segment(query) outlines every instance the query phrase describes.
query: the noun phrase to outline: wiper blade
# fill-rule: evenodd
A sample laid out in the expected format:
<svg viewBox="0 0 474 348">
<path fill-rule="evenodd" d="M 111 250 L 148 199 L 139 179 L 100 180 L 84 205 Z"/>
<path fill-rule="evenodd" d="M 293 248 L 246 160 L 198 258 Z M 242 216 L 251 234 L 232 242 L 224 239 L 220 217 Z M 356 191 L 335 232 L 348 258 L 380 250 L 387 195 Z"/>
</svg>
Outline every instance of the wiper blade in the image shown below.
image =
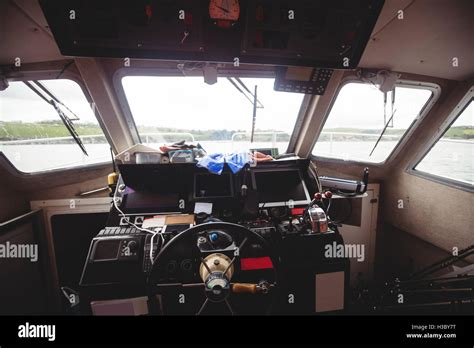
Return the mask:
<svg viewBox="0 0 474 348">
<path fill-rule="evenodd" d="M 252 93 L 250 90 L 244 83 L 240 78 L 236 77 L 235 76 L 235 80 L 250 94 L 253 98 L 254 96 L 254 101 L 251 103 L 255 103 L 255 102 L 259 104 L 258 108 L 264 108 L 263 104 L 256 98 L 256 92 Z"/>
<path fill-rule="evenodd" d="M 40 83 L 37 81 L 23 81 L 23 83 L 29 87 L 32 91 L 49 104 L 53 106 L 64 125 L 72 137 L 85 155 L 88 156 L 88 154 L 82 141 L 80 137 L 76 131 L 71 119 L 62 111 L 58 105 L 63 105 L 67 110 L 71 111 Z M 43 93 L 44 93 L 51 98 L 49 101 L 47 97 Z M 42 93 L 39 89 L 40 89 L 44 92 Z M 74 113 L 72 114 L 77 117 Z"/>
<path fill-rule="evenodd" d="M 259 100 L 255 98 L 255 96 L 249 89 L 240 79 L 241 78 L 235 78 L 227 77 L 227 79 L 239 92 L 243 94 L 246 99 L 253 105 L 254 104 L 254 100 L 251 99 L 255 99 L 256 99 L 256 101 L 259 105 L 257 108 L 264 108 L 263 104 L 259 101 Z M 248 95 L 241 89 L 233 79 L 234 79 L 247 91 Z"/>
<path fill-rule="evenodd" d="M 396 112 L 396 109 L 395 109 L 392 114 L 388 121 L 386 123 L 374 146 L 371 152 L 370 151 L 369 157 L 372 155 L 377 146 L 389 125 L 394 116 Z"/>
<path fill-rule="evenodd" d="M 71 113 L 74 117 L 75 118 L 68 118 L 72 121 L 77 121 L 81 119 L 70 109 L 61 101 L 50 91 L 41 83 L 38 81 L 32 81 L 48 96 L 58 104 L 62 106 Z"/>
</svg>

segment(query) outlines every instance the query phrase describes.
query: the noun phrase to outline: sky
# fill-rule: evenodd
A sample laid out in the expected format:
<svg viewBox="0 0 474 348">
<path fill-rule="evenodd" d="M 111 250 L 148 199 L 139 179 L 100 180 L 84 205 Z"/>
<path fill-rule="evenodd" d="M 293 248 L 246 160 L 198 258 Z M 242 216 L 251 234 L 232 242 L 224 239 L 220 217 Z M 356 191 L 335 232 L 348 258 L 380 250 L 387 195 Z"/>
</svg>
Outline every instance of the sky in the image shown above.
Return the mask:
<svg viewBox="0 0 474 348">
<path fill-rule="evenodd" d="M 158 126 L 175 128 L 202 129 L 250 130 L 252 124 L 253 106 L 226 78 L 218 78 L 217 84 L 211 85 L 205 84 L 202 77 L 189 76 L 183 77 L 155 77 L 129 76 L 123 78 L 122 83 L 137 125 Z M 304 96 L 302 94 L 279 92 L 273 90 L 273 79 L 267 78 L 252 79 L 248 78 L 241 79 L 251 92 L 257 84 L 257 95 L 264 108 L 257 109 L 257 116 L 256 129 L 270 129 L 289 132 L 293 130 L 300 106 Z"/>
<path fill-rule="evenodd" d="M 10 82 L 10 86 L 5 90 L 0 92 L 0 121 L 11 121 L 34 122 L 46 120 L 59 120 L 58 116 L 53 107 L 48 104 L 24 84 L 21 82 Z M 60 79 L 58 80 L 47 80 L 41 81 L 45 86 L 49 90 L 75 113 L 80 117 L 81 121 L 86 122 L 92 122 L 98 124 L 97 120 L 82 90 L 78 84 L 72 80 Z"/>
<path fill-rule="evenodd" d="M 346 127 L 351 128 L 374 129 L 383 129 L 385 124 L 384 119 L 384 100 L 383 93 L 376 88 L 373 84 L 349 83 L 342 88 L 334 104 L 327 121 L 325 127 L 329 128 Z M 397 87 L 395 93 L 395 99 L 394 110 L 396 110 L 393 119 L 393 128 L 400 129 L 407 129 L 413 121 L 419 114 L 433 93 L 425 89 L 420 89 Z M 391 106 L 391 92 L 387 94 L 386 116 L 386 121 L 388 121 L 392 113 Z"/>
</svg>

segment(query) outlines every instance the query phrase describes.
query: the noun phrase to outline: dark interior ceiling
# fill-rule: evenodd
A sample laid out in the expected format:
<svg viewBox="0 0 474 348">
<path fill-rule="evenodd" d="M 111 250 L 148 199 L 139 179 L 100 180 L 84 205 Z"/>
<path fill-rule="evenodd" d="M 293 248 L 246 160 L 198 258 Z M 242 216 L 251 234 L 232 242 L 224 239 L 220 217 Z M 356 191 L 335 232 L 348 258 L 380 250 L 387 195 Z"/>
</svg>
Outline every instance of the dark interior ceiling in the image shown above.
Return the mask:
<svg viewBox="0 0 474 348">
<path fill-rule="evenodd" d="M 473 76 L 474 66 L 474 51 L 472 47 L 472 37 L 474 37 L 474 27 L 472 17 L 474 10 L 474 2 L 469 0 L 386 0 L 385 4 L 360 62 L 360 67 L 389 69 L 395 71 L 411 73 L 455 80 L 465 80 Z M 0 65 L 11 65 L 16 57 L 20 57 L 23 64 L 28 63 L 65 59 L 61 55 L 47 24 L 37 0 L 8 0 L 0 2 Z M 455 68 L 452 63 L 453 58 L 457 58 L 459 64 Z M 398 10 L 403 10 L 403 19 L 398 19 Z"/>
</svg>

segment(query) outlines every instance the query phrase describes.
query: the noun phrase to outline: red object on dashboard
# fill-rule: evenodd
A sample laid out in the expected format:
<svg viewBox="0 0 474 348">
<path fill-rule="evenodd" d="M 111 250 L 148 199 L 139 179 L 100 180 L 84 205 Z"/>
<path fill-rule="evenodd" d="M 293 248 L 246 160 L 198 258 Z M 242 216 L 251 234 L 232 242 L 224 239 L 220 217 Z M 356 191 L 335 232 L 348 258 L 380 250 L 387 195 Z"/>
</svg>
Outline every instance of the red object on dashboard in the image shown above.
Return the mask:
<svg viewBox="0 0 474 348">
<path fill-rule="evenodd" d="M 151 5 L 147 4 L 145 7 L 145 13 L 149 21 L 150 19 L 151 21 L 151 19 L 153 15 L 153 13 Z"/>
<path fill-rule="evenodd" d="M 294 216 L 303 215 L 304 211 L 304 208 L 292 208 L 291 211 L 291 215 Z"/>
<path fill-rule="evenodd" d="M 241 269 L 242 271 L 253 270 L 268 269 L 272 269 L 273 268 L 273 264 L 270 258 L 271 257 L 266 256 L 265 257 L 251 258 L 243 258 L 240 260 L 241 264 Z"/>
</svg>

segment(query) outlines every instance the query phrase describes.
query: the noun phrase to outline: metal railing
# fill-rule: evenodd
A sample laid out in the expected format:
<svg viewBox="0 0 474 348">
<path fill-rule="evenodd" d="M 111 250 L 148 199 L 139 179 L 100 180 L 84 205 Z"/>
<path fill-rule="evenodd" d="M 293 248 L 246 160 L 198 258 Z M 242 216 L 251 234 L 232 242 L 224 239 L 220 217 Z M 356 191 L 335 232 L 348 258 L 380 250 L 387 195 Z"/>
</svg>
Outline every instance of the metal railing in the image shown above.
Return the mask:
<svg viewBox="0 0 474 348">
<path fill-rule="evenodd" d="M 74 143 L 74 139 L 70 137 L 51 137 L 47 138 L 36 138 L 19 140 L 3 141 L 0 142 L 0 145 L 17 145 L 40 144 L 45 144 L 70 143 L 68 142 Z M 195 140 L 194 136 L 190 133 L 182 132 L 176 132 L 162 133 L 156 132 L 158 133 L 145 133 L 141 134 L 142 139 L 145 138 L 145 143 L 149 143 L 150 137 L 157 136 L 161 136 L 161 137 L 181 135 L 187 136 L 193 143 Z M 104 135 L 87 135 L 79 137 L 86 143 L 101 143 L 103 142 L 108 143 Z M 95 139 L 104 141 L 98 141 L 93 141 Z"/>
<path fill-rule="evenodd" d="M 46 144 L 69 143 L 69 142 L 73 143 L 73 139 L 70 137 L 51 137 L 49 138 L 37 138 L 6 141 L 0 141 L 0 145 L 17 145 L 40 144 Z M 195 142 L 195 138 L 193 134 L 188 132 L 170 132 L 162 133 L 159 132 L 155 133 L 145 133 L 139 134 L 145 143 L 150 143 L 150 138 L 160 136 L 164 138 L 168 136 L 185 136 L 189 138 L 191 142 Z M 372 138 L 377 138 L 379 134 L 358 133 L 344 132 L 321 132 L 321 135 L 329 135 L 329 141 L 331 145 L 334 141 L 334 136 L 352 136 Z M 254 135 L 271 135 L 272 137 L 271 141 L 272 147 L 276 147 L 277 139 L 277 135 L 282 135 L 291 136 L 287 133 L 282 131 L 271 131 L 267 132 L 255 132 Z M 96 143 L 107 142 L 104 135 L 85 135 L 80 138 L 86 143 Z M 445 142 L 474 144 L 474 140 L 466 139 L 452 139 L 442 138 L 438 141 Z M 244 132 L 237 132 L 232 134 L 231 143 L 233 145 L 237 137 L 242 136 L 250 137 L 250 133 Z M 403 135 L 390 135 L 388 134 L 381 137 L 387 139 L 398 139 Z M 102 140 L 100 141 L 93 141 L 95 140 Z"/>
<path fill-rule="evenodd" d="M 276 147 L 277 137 L 278 134 L 282 134 L 284 135 L 291 136 L 287 133 L 282 131 L 273 131 L 268 132 L 255 132 L 254 135 L 272 135 L 272 141 L 271 139 L 272 147 Z M 233 134 L 231 139 L 232 147 L 237 136 L 246 136 L 250 138 L 251 134 L 252 133 L 244 132 L 237 132 Z"/>
<path fill-rule="evenodd" d="M 360 133 L 342 132 L 321 132 L 321 135 L 329 135 L 329 152 L 332 153 L 333 147 L 333 142 L 342 142 L 340 141 L 334 141 L 334 136 L 340 135 L 345 136 L 355 136 L 365 138 L 363 137 L 372 138 L 377 138 L 381 135 L 377 134 Z M 462 139 L 451 139 L 439 138 L 439 142 L 459 143 L 470 144 L 474 144 L 474 140 Z M 384 134 L 381 139 L 390 139 L 399 140 L 404 134 L 396 135 Z M 322 140 L 317 140 L 320 141 Z"/>
<path fill-rule="evenodd" d="M 145 140 L 144 143 L 150 143 L 149 139 L 150 137 L 159 136 L 163 136 L 161 137 L 165 138 L 165 136 L 176 136 L 176 135 L 180 136 L 184 135 L 185 136 L 189 136 L 189 137 L 191 140 L 191 142 L 195 142 L 195 139 L 193 134 L 188 132 L 171 132 L 163 133 L 159 132 L 157 133 L 142 133 L 140 134 L 140 138 L 143 140 L 141 141 Z"/>
<path fill-rule="evenodd" d="M 69 143 L 67 142 L 75 143 L 73 137 L 67 136 L 69 137 L 61 137 L 39 138 L 25 139 L 21 140 L 3 141 L 0 142 L 0 145 L 20 145 L 37 144 L 41 144 L 48 143 L 55 144 L 63 142 L 64 143 Z M 95 143 L 92 141 L 87 141 L 94 139 L 103 139 L 107 144 L 107 141 L 104 135 L 88 135 L 79 137 L 86 143 Z"/>
</svg>

